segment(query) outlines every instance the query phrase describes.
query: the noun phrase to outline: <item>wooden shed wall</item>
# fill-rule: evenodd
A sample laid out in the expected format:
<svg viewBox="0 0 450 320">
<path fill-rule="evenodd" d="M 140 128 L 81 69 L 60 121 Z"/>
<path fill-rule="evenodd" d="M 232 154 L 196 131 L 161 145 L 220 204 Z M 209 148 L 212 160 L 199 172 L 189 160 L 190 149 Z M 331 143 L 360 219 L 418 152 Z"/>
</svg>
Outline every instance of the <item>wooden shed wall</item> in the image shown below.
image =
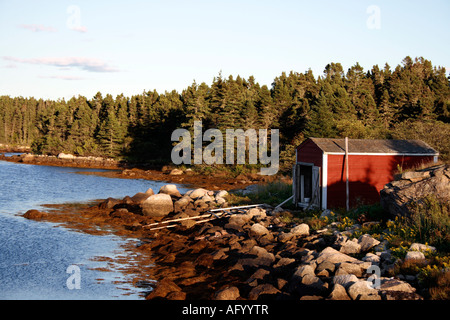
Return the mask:
<svg viewBox="0 0 450 320">
<path fill-rule="evenodd" d="M 307 140 L 297 148 L 297 162 L 313 163 L 314 165 L 318 167 L 322 167 L 322 158 L 323 152 L 315 143 L 310 140 Z"/>
<path fill-rule="evenodd" d="M 404 169 L 413 167 L 423 163 L 433 161 L 433 156 L 411 156 L 389 155 L 353 155 L 349 154 L 349 181 L 350 207 L 365 203 L 374 203 L 379 201 L 379 191 L 388 183 L 393 180 L 394 174 L 398 169 L 398 164 Z M 328 154 L 327 179 L 327 208 L 340 207 L 345 207 L 346 199 L 346 180 L 344 155 L 338 155 Z"/>
</svg>

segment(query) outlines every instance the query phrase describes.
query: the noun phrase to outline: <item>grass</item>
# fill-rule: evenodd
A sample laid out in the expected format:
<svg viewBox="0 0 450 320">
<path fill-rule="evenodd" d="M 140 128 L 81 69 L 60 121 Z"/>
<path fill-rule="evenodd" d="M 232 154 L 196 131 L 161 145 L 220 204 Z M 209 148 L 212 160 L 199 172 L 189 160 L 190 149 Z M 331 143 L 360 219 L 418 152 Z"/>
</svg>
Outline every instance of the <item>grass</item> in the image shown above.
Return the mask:
<svg viewBox="0 0 450 320">
<path fill-rule="evenodd" d="M 260 185 L 254 185 L 254 191 L 245 194 L 241 191 L 234 192 L 228 196 L 228 203 L 233 205 L 238 204 L 259 204 L 263 203 L 268 204 L 272 206 L 276 206 L 292 196 L 292 184 L 285 182 L 280 179 L 264 184 Z M 293 208 L 292 202 L 288 201 L 282 208 Z"/>
</svg>

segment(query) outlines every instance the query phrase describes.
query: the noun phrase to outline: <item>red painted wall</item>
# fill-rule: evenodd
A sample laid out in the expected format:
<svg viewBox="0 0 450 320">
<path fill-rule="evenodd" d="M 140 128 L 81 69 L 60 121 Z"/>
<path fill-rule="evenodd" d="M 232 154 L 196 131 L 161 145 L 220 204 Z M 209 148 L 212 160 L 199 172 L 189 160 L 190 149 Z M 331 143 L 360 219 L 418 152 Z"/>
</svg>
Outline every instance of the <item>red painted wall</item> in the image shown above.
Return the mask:
<svg viewBox="0 0 450 320">
<path fill-rule="evenodd" d="M 297 148 L 297 162 L 313 163 L 314 165 L 318 167 L 322 167 L 322 155 L 323 153 L 321 149 L 314 143 L 311 140 L 307 140 Z"/>
<path fill-rule="evenodd" d="M 426 157 L 422 156 L 355 155 L 354 155 L 349 155 L 349 183 L 350 207 L 368 203 L 374 203 L 379 201 L 379 191 L 388 183 L 393 180 L 394 174 L 398 169 L 397 165 L 401 165 L 404 169 L 413 167 L 422 163 L 433 161 L 433 156 Z M 327 208 L 346 207 L 346 181 L 344 155 L 328 155 L 328 171 L 327 194 Z"/>
</svg>

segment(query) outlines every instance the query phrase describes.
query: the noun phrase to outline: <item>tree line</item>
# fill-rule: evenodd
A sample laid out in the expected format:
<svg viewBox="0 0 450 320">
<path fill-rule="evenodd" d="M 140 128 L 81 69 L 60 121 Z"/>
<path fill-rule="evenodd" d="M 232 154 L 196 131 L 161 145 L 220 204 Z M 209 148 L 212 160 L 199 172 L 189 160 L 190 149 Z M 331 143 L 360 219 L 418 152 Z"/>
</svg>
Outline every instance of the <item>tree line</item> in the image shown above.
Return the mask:
<svg viewBox="0 0 450 320">
<path fill-rule="evenodd" d="M 180 93 L 174 90 L 169 92 L 159 93 L 154 90 L 127 97 L 122 94 L 115 97 L 109 94 L 103 95 L 99 92 L 90 99 L 82 96 L 74 97 L 67 101 L 4 96 L 0 96 L 0 143 L 12 145 L 29 145 L 36 154 L 57 154 L 61 152 L 83 155 L 103 156 L 135 162 L 162 164 L 170 163 L 170 155 L 173 145 L 170 134 L 177 128 L 192 128 L 194 121 L 202 120 L 203 129 L 216 128 L 224 132 L 229 128 L 280 129 L 280 159 L 281 169 L 289 170 L 294 160 L 295 147 L 308 137 L 391 138 L 415 138 L 424 140 L 441 152 L 441 158 L 448 159 L 450 151 L 450 80 L 444 68 L 434 66 L 427 59 L 406 57 L 394 70 L 387 64 L 381 68 L 377 65 L 366 71 L 357 63 L 345 72 L 340 62 L 327 64 L 322 75 L 315 77 L 311 71 L 283 73 L 275 78 L 270 88 L 266 85 L 260 85 L 252 75 L 247 79 L 230 76 L 226 78 L 220 73 L 213 80 L 211 85 L 194 82 Z"/>
</svg>

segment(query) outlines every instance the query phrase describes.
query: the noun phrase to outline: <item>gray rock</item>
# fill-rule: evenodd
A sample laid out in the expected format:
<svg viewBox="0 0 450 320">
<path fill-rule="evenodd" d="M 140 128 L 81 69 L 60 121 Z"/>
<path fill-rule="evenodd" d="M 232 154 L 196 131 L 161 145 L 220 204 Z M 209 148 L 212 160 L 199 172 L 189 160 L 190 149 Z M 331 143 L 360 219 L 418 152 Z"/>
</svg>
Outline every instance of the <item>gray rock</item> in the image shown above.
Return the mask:
<svg viewBox="0 0 450 320">
<path fill-rule="evenodd" d="M 215 197 L 217 201 L 217 198 L 222 198 L 226 197 L 229 193 L 225 190 L 220 190 L 222 191 L 217 192 L 215 196 Z"/>
<path fill-rule="evenodd" d="M 435 252 L 436 250 L 436 248 L 432 246 L 427 245 L 418 243 L 412 243 L 409 249 L 411 251 L 419 251 L 423 252 L 430 251 Z"/>
<path fill-rule="evenodd" d="M 379 264 L 381 259 L 381 257 L 375 254 L 371 253 L 367 253 L 365 257 L 362 258 L 363 261 L 367 262 L 371 262 L 373 264 Z"/>
<path fill-rule="evenodd" d="M 195 199 L 203 197 L 204 195 L 208 193 L 208 190 L 202 188 L 198 188 L 198 189 L 193 190 L 186 193 L 185 195 L 189 195 L 192 199 Z"/>
<path fill-rule="evenodd" d="M 363 234 L 365 235 L 360 236 L 358 240 L 358 244 L 361 246 L 361 250 L 362 252 L 370 250 L 373 247 L 381 243 L 368 234 Z"/>
<path fill-rule="evenodd" d="M 290 230 L 290 233 L 297 237 L 309 235 L 309 227 L 307 224 L 303 223 L 295 227 Z"/>
<path fill-rule="evenodd" d="M 339 251 L 346 254 L 355 254 L 360 252 L 361 250 L 361 245 L 356 241 L 350 241 L 346 240 L 342 245 Z"/>
<path fill-rule="evenodd" d="M 165 185 L 160 188 L 159 193 L 162 193 L 177 197 L 181 197 L 181 195 L 176 186 L 177 185 L 171 184 L 167 184 L 169 185 Z"/>
<path fill-rule="evenodd" d="M 347 290 L 348 294 L 352 300 L 381 300 L 381 296 L 378 294 L 378 290 L 371 288 L 368 282 L 364 280 L 360 280 L 349 286 Z"/>
<path fill-rule="evenodd" d="M 139 205 L 141 204 L 152 195 L 148 193 L 144 193 L 140 192 L 131 197 L 132 202 Z"/>
<path fill-rule="evenodd" d="M 413 293 L 417 290 L 408 283 L 397 279 L 385 278 L 381 278 L 380 281 L 380 288 L 378 289 L 385 291 L 400 291 L 408 293 Z"/>
<path fill-rule="evenodd" d="M 354 283 L 358 282 L 359 280 L 355 275 L 351 274 L 347 274 L 345 275 L 338 275 L 333 277 L 332 283 L 335 284 L 339 284 L 346 288 L 353 284 Z"/>
<path fill-rule="evenodd" d="M 162 217 L 167 215 L 174 210 L 173 203 L 170 195 L 164 194 L 155 194 L 157 195 L 152 195 L 147 198 L 141 205 L 143 214 L 150 217 Z"/>
<path fill-rule="evenodd" d="M 354 262 L 358 261 L 357 259 L 349 256 L 336 250 L 331 247 L 328 247 L 323 250 L 322 251 L 317 258 L 316 263 L 319 264 L 325 261 L 328 261 L 332 263 L 350 262 Z"/>
<path fill-rule="evenodd" d="M 387 184 L 384 189 L 380 191 L 380 196 L 381 204 L 385 210 L 393 215 L 410 216 L 410 204 L 415 203 L 419 200 L 431 194 L 435 196 L 441 201 L 450 201 L 450 165 L 446 165 L 427 170 L 428 174 L 424 174 L 423 179 L 419 178 L 417 175 L 421 175 L 421 173 L 415 174 L 411 172 L 407 175 L 415 175 L 412 179 L 406 179 Z"/>
<path fill-rule="evenodd" d="M 186 208 L 192 201 L 192 199 L 188 196 L 184 196 L 178 200 L 174 202 L 174 212 L 180 212 L 186 209 Z"/>
<path fill-rule="evenodd" d="M 425 257 L 423 253 L 419 251 L 408 251 L 405 257 L 405 261 L 412 260 L 425 260 Z"/>
</svg>

